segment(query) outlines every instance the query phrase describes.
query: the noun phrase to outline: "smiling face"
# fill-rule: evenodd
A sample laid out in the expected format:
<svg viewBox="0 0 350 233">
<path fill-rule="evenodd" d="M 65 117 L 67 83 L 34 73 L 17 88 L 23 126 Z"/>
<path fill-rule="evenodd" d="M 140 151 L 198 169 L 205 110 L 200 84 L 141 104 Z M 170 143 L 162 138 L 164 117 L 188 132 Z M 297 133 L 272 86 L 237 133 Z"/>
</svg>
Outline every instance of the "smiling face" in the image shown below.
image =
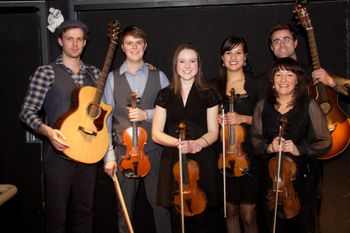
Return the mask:
<svg viewBox="0 0 350 233">
<path fill-rule="evenodd" d="M 280 97 L 284 96 L 288 96 L 292 97 L 296 88 L 298 81 L 297 75 L 291 71 L 286 70 L 282 68 L 281 67 L 274 75 L 274 86 L 275 90 Z"/>
<path fill-rule="evenodd" d="M 62 48 L 62 54 L 64 58 L 79 58 L 82 53 L 84 48 L 86 44 L 86 40 L 84 36 L 84 31 L 80 28 L 72 28 L 62 33 L 62 36 L 58 38 L 58 42 L 59 44 Z"/>
<path fill-rule="evenodd" d="M 131 35 L 126 35 L 123 40 L 123 42 L 121 46 L 126 56 L 126 59 L 131 62 L 135 62 L 135 63 L 143 61 L 143 57 L 146 49 L 147 48 L 147 44 L 143 38 L 137 38 Z"/>
<path fill-rule="evenodd" d="M 243 67 L 247 57 L 247 54 L 245 54 L 242 44 L 236 44 L 238 45 L 228 51 L 225 51 L 221 58 L 222 58 L 223 63 L 226 68 L 231 71 L 236 71 L 242 69 L 243 69 Z"/>
<path fill-rule="evenodd" d="M 192 80 L 197 75 L 198 71 L 198 58 L 197 54 L 194 50 L 186 48 L 179 52 L 177 59 L 176 66 L 176 70 L 182 81 L 183 80 Z"/>
<path fill-rule="evenodd" d="M 277 58 L 292 57 L 290 58 L 296 59 L 296 52 L 295 50 L 297 46 L 298 42 L 298 40 L 293 38 L 293 37 L 292 33 L 288 30 L 284 29 L 276 31 L 271 35 L 271 49 Z"/>
</svg>

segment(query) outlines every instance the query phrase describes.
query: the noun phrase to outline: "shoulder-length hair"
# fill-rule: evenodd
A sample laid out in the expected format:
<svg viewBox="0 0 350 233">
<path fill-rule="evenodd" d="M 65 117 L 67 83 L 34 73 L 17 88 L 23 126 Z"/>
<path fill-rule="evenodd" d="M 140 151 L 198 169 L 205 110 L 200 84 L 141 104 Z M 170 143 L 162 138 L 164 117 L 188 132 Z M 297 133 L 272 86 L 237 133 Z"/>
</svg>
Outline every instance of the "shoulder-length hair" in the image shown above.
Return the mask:
<svg viewBox="0 0 350 233">
<path fill-rule="evenodd" d="M 209 88 L 207 86 L 203 81 L 202 62 L 200 57 L 199 50 L 194 45 L 190 44 L 182 44 L 177 47 L 177 48 L 174 54 L 172 64 L 172 71 L 173 75 L 172 76 L 172 80 L 170 85 L 170 89 L 177 95 L 181 95 L 181 84 L 180 77 L 177 71 L 177 67 L 178 57 L 180 52 L 186 49 L 192 50 L 197 54 L 198 71 L 196 75 L 194 77 L 194 81 L 193 85 L 199 90 L 205 90 Z"/>
<path fill-rule="evenodd" d="M 292 72 L 296 74 L 298 82 L 295 87 L 292 100 L 288 105 L 293 107 L 298 104 L 304 104 L 305 98 L 308 94 L 307 84 L 306 80 L 307 76 L 304 70 L 298 62 L 292 58 L 288 57 L 284 57 L 286 58 L 281 58 L 276 61 L 273 65 L 268 75 L 268 101 L 272 106 L 279 107 L 280 105 L 277 100 L 278 95 L 274 87 L 274 77 L 277 72 L 281 70 L 284 70 Z"/>
<path fill-rule="evenodd" d="M 243 37 L 232 35 L 227 38 L 226 38 L 222 44 L 221 49 L 220 55 L 219 70 L 219 75 L 216 79 L 215 84 L 217 92 L 221 99 L 225 96 L 227 83 L 227 70 L 222 60 L 222 56 L 228 51 L 232 51 L 231 50 L 239 45 L 242 45 L 244 54 L 247 55 L 248 53 L 248 47 L 246 42 Z M 248 58 L 243 68 L 244 73 L 245 72 L 252 72 L 248 63 Z"/>
</svg>

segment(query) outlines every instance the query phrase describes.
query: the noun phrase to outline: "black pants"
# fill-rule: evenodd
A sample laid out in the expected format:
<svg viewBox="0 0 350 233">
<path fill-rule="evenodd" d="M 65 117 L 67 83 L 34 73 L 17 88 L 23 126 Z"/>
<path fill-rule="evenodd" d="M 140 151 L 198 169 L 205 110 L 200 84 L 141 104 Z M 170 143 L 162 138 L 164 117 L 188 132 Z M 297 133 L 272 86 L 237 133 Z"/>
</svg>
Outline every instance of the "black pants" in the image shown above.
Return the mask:
<svg viewBox="0 0 350 233">
<path fill-rule="evenodd" d="M 97 164 L 90 165 L 73 162 L 58 155 L 50 148 L 48 152 L 45 154 L 44 161 L 45 196 L 46 212 L 46 233 L 62 233 L 66 232 L 67 212 L 71 211 L 69 216 L 72 216 L 72 226 L 70 227 L 74 233 L 92 233 L 93 229 L 93 204 L 97 171 Z M 69 210 L 68 205 L 73 208 Z"/>
<path fill-rule="evenodd" d="M 156 199 L 159 169 L 160 160 L 162 152 L 162 149 L 159 147 L 151 151 L 147 152 L 151 165 L 151 169 L 148 175 L 142 178 L 145 186 L 145 190 L 147 199 L 153 211 L 154 220 L 157 233 L 171 233 L 171 224 L 169 210 L 162 206 L 156 204 Z M 122 174 L 121 170 L 118 170 L 117 174 L 121 189 L 129 215 L 131 221 L 134 221 L 133 215 L 135 211 L 136 197 L 139 187 L 140 179 L 127 178 Z M 125 233 L 129 232 L 128 227 L 120 206 L 119 205 L 118 212 L 118 227 L 119 233 Z M 119 146 L 117 150 L 118 160 L 119 162 L 120 157 L 125 154 L 125 148 Z"/>
</svg>

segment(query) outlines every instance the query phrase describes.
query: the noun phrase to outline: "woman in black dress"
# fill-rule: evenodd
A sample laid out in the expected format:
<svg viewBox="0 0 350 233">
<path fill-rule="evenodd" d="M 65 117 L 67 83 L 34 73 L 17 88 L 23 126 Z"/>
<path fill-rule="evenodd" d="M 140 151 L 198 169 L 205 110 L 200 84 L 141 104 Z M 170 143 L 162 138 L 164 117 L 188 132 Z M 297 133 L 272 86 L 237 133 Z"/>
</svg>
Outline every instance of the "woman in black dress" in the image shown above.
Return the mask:
<svg viewBox="0 0 350 233">
<path fill-rule="evenodd" d="M 244 38 L 237 36 L 230 36 L 224 40 L 221 49 L 221 59 L 220 74 L 216 81 L 216 89 L 221 98 L 221 101 L 224 106 L 225 114 L 224 121 L 226 125 L 234 125 L 237 127 L 243 127 L 245 134 L 245 138 L 243 144 L 243 152 L 235 151 L 248 162 L 249 166 L 246 171 L 240 174 L 234 174 L 228 170 L 227 172 L 230 176 L 226 177 L 227 197 L 226 209 L 227 213 L 226 220 L 227 232 L 232 233 L 240 232 L 240 218 L 242 220 L 244 232 L 249 233 L 257 233 L 258 229 L 256 215 L 256 205 L 259 196 L 258 171 L 257 165 L 258 161 L 253 157 L 250 135 L 250 126 L 252 122 L 252 116 L 256 102 L 263 97 L 265 92 L 262 80 L 253 77 L 252 73 L 249 71 L 247 63 L 248 48 Z M 234 112 L 229 112 L 229 99 L 233 88 L 235 95 L 234 108 Z M 238 160 L 232 167 L 239 166 Z M 222 124 L 222 118 L 220 114 L 219 120 Z"/>
<path fill-rule="evenodd" d="M 314 160 L 319 156 L 326 153 L 330 148 L 331 144 L 331 140 L 325 117 L 318 104 L 307 94 L 306 76 L 304 71 L 294 59 L 290 58 L 281 58 L 275 62 L 268 76 L 268 94 L 267 98 L 258 102 L 255 108 L 253 117 L 252 134 L 252 142 L 255 153 L 265 159 L 265 163 L 263 177 L 266 182 L 264 189 L 265 193 L 272 188 L 272 179 L 270 179 L 268 171 L 268 161 L 279 152 L 279 139 L 278 134 L 280 122 L 282 116 L 288 118 L 288 125 L 281 140 L 281 145 L 282 153 L 292 159 L 295 164 L 297 169 L 295 179 L 292 186 L 297 194 L 300 201 L 300 209 L 295 217 L 286 218 L 285 213 L 279 211 L 276 223 L 276 232 L 290 233 L 294 232 L 303 233 L 315 232 L 314 228 L 315 214 L 315 209 L 312 204 L 317 183 L 317 167 Z M 266 221 L 272 226 L 274 221 L 273 217 L 274 213 L 268 212 Z"/>
<path fill-rule="evenodd" d="M 201 214 L 186 218 L 186 231 L 191 232 L 218 232 L 217 219 L 213 218 L 211 208 L 219 205 L 221 196 L 218 193 L 220 185 L 220 175 L 217 168 L 217 157 L 211 146 L 218 138 L 218 125 L 217 120 L 219 99 L 216 93 L 213 89 L 206 87 L 202 81 L 201 61 L 198 51 L 193 45 L 183 44 L 178 47 L 173 58 L 173 78 L 170 86 L 161 90 L 158 94 L 155 104 L 155 109 L 152 128 L 152 137 L 155 142 L 164 146 L 159 173 L 158 192 L 158 203 L 168 208 L 173 206 L 174 194 L 178 193 L 178 185 L 173 174 L 173 166 L 178 160 L 179 156 L 178 147 L 181 147 L 182 153 L 187 154 L 187 159 L 196 161 L 199 166 L 200 172 L 198 184 L 200 189 L 206 194 L 207 203 L 205 211 Z M 184 122 L 187 126 L 186 139 L 180 142 L 178 138 L 177 129 L 180 122 Z M 179 215 L 177 215 L 173 224 L 175 228 L 180 228 Z"/>
</svg>

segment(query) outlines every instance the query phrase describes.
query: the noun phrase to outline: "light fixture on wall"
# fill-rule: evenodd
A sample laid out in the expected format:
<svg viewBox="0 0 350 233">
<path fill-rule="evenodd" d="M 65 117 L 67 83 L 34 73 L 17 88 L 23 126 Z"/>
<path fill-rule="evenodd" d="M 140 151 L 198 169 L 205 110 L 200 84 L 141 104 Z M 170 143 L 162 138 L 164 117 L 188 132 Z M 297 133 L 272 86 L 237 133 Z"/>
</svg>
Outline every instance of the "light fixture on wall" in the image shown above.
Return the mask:
<svg viewBox="0 0 350 233">
<path fill-rule="evenodd" d="M 60 25 L 64 20 L 64 18 L 59 9 L 51 8 L 49 10 L 50 13 L 47 19 L 49 25 L 47 27 L 53 34 L 55 31 Z"/>
</svg>

